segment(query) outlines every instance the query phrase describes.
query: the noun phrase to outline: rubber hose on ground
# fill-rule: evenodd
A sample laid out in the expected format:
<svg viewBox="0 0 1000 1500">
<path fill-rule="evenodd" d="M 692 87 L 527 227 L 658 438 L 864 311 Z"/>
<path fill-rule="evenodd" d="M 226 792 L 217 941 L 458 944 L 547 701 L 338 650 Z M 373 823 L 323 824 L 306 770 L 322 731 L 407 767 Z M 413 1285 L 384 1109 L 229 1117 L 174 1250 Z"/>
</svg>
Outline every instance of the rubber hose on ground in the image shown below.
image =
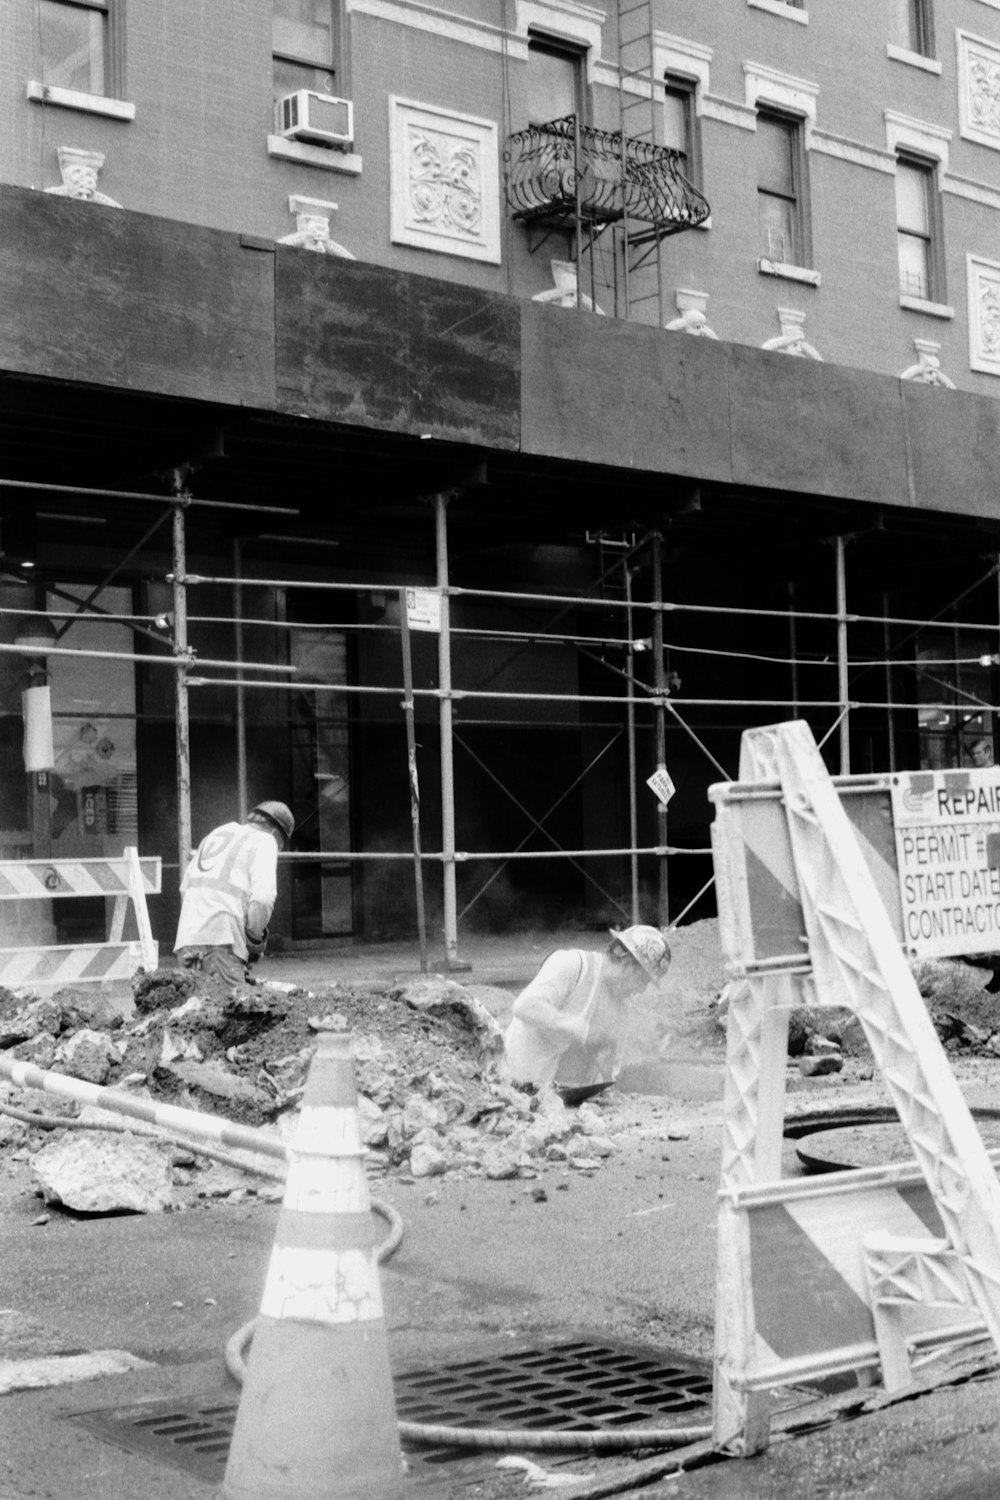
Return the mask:
<svg viewBox="0 0 1000 1500">
<path fill-rule="evenodd" d="M 557 1430 L 464 1428 L 399 1421 L 398 1428 L 400 1438 L 417 1443 L 446 1445 L 477 1449 L 613 1453 L 672 1448 L 700 1441 L 711 1436 L 711 1426 L 618 1430 L 595 1429 L 569 1432 Z M 226 1345 L 225 1358 L 228 1371 L 239 1384 L 243 1383 L 245 1372 L 245 1350 L 253 1335 L 256 1318 L 236 1331 Z M 388 1258 L 380 1247 L 379 1260 Z"/>
<path fill-rule="evenodd" d="M 248 1173 L 283 1182 L 288 1169 L 273 1161 L 247 1161 L 219 1148 L 208 1146 L 192 1138 L 155 1128 L 143 1129 L 122 1125 L 115 1121 L 84 1121 L 71 1117 L 37 1114 L 6 1104 L 0 1106 L 0 1113 L 40 1129 L 54 1130 L 59 1128 L 124 1133 L 128 1131 L 146 1138 L 168 1141 L 192 1152 Z M 404 1231 L 403 1221 L 397 1210 L 388 1202 L 372 1197 L 370 1209 L 387 1223 L 390 1232 L 378 1248 L 378 1261 L 383 1263 L 395 1252 L 401 1242 Z"/>
</svg>

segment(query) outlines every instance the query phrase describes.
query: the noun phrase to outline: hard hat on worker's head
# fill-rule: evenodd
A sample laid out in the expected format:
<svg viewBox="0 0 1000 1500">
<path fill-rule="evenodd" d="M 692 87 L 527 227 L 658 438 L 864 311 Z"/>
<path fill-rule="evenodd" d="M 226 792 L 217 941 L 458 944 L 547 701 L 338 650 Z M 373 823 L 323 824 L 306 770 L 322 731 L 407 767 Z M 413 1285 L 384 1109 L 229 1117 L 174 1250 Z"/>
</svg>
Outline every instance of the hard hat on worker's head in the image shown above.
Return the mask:
<svg viewBox="0 0 1000 1500">
<path fill-rule="evenodd" d="M 283 803 L 279 801 L 268 800 L 258 804 L 251 810 L 250 819 L 256 818 L 279 829 L 285 838 L 286 842 L 290 842 L 295 829 L 295 819 L 290 809 Z"/>
<path fill-rule="evenodd" d="M 665 977 L 671 963 L 671 950 L 663 932 L 655 927 L 644 925 L 635 925 L 623 930 L 609 929 L 612 936 L 640 966 L 652 981 L 658 981 Z"/>
</svg>

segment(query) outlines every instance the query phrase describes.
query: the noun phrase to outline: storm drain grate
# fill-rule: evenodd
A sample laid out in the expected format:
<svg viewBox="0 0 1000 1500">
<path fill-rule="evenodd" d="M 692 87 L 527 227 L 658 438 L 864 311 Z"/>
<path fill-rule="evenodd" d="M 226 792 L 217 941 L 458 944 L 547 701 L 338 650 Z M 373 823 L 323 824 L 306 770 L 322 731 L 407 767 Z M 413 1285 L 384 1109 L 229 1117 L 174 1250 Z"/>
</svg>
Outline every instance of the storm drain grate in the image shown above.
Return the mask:
<svg viewBox="0 0 1000 1500">
<path fill-rule="evenodd" d="M 398 1416 L 403 1421 L 435 1426 L 546 1429 L 573 1432 L 593 1427 L 611 1429 L 633 1426 L 687 1425 L 693 1412 L 704 1414 L 712 1394 L 709 1367 L 669 1351 L 661 1356 L 630 1347 L 575 1341 L 524 1349 L 396 1375 L 394 1385 Z M 239 1401 L 214 1395 L 177 1401 L 144 1402 L 73 1415 L 70 1419 L 117 1446 L 176 1466 L 216 1484 L 222 1479 Z M 495 1464 L 498 1454 L 450 1446 L 417 1445 L 403 1443 L 414 1480 L 440 1471 L 440 1466 Z"/>
</svg>

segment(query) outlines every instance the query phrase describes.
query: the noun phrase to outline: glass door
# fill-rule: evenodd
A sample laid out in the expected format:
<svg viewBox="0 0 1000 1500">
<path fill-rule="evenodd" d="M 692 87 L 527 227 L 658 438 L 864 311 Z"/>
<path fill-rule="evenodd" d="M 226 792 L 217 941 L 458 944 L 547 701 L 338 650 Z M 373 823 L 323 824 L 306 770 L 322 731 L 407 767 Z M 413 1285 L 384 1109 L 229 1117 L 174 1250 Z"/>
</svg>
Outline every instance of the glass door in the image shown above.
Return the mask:
<svg viewBox="0 0 1000 1500">
<path fill-rule="evenodd" d="M 353 930 L 353 886 L 350 862 L 336 858 L 351 849 L 351 790 L 348 704 L 346 694 L 318 689 L 305 689 L 293 692 L 290 728 L 292 741 L 292 788 L 296 810 L 308 809 L 297 827 L 295 847 L 325 856 L 315 862 L 297 862 L 294 868 L 293 932 L 296 939 L 350 934 Z M 347 681 L 347 648 L 345 632 L 329 627 L 292 627 L 290 631 L 290 661 L 304 681 L 336 686 Z"/>
</svg>

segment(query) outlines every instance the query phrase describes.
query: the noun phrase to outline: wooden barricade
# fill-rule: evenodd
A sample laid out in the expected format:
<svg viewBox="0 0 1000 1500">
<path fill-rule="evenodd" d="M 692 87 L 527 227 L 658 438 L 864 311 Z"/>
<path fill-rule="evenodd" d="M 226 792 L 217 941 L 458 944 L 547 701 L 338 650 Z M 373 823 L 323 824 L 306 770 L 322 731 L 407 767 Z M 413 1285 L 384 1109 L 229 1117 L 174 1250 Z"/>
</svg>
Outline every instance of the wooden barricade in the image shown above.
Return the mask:
<svg viewBox="0 0 1000 1500">
<path fill-rule="evenodd" d="M 136 847 L 128 847 L 117 857 L 74 859 L 0 861 L 0 902 L 47 901 L 60 898 L 100 896 L 114 901 L 107 941 L 99 944 L 41 945 L 0 948 L 0 984 L 9 989 L 50 990 L 87 983 L 126 984 L 140 968 L 152 972 L 158 967 L 158 946 L 152 935 L 146 902 L 146 893 L 157 894 L 161 888 L 161 859 L 139 857 Z M 133 907 L 139 939 L 126 941 L 123 936 L 129 902 Z"/>
</svg>

